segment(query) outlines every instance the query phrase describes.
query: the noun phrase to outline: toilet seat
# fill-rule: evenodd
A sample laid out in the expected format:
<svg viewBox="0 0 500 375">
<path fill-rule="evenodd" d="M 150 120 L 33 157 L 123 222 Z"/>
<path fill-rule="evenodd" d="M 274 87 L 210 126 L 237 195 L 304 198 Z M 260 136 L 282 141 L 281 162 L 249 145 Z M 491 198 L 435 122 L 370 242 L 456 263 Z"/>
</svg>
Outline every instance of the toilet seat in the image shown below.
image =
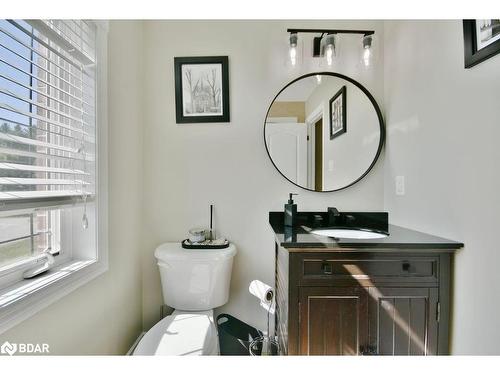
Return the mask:
<svg viewBox="0 0 500 375">
<path fill-rule="evenodd" d="M 134 351 L 134 355 L 218 355 L 218 350 L 217 333 L 213 317 L 213 310 L 192 312 L 175 310 L 172 315 L 170 315 L 161 320 L 146 333 L 141 340 Z"/>
</svg>

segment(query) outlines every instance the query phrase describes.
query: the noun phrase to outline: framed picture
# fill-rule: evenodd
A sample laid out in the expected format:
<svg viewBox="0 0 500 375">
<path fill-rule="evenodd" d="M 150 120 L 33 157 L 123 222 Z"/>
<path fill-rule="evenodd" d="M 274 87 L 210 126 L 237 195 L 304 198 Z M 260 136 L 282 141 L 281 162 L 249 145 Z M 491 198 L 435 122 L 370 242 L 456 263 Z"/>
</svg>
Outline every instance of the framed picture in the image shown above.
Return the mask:
<svg viewBox="0 0 500 375">
<path fill-rule="evenodd" d="M 344 86 L 329 100 L 330 126 L 330 140 L 346 132 L 346 116 L 347 112 L 346 107 L 346 86 Z"/>
<path fill-rule="evenodd" d="M 176 123 L 196 123 L 219 122 L 230 122 L 229 107 L 229 89 L 228 56 L 215 56 L 213 57 L 174 57 L 175 86 L 176 118 Z"/>
<path fill-rule="evenodd" d="M 500 53 L 500 19 L 479 19 L 475 20 L 463 20 L 464 41 L 465 68 L 469 68 L 484 61 L 497 54 Z"/>
</svg>

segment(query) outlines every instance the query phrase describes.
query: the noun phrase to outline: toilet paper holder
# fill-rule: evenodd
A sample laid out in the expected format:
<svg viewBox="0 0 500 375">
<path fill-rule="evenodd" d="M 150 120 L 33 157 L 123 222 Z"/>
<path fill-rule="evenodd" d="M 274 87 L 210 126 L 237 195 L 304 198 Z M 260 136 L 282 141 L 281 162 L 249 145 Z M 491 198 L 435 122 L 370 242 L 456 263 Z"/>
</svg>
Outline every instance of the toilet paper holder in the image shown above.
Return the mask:
<svg viewBox="0 0 500 375">
<path fill-rule="evenodd" d="M 278 352 L 278 345 L 276 341 L 270 337 L 270 315 L 274 314 L 275 308 L 275 292 L 273 288 L 259 280 L 253 280 L 249 286 L 249 292 L 260 300 L 260 304 L 267 312 L 267 331 L 263 337 L 253 340 L 250 346 L 250 353 L 255 356 L 255 348 L 260 347 L 260 355 L 276 355 Z"/>
</svg>

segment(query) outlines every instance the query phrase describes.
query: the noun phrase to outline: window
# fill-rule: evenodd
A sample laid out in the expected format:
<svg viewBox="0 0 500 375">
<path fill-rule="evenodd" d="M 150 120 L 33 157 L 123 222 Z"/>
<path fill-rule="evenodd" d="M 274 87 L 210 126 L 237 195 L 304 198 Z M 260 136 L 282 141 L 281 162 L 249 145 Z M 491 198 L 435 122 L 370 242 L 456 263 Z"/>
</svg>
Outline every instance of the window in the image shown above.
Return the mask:
<svg viewBox="0 0 500 375">
<path fill-rule="evenodd" d="M 11 290 L 23 282 L 23 272 L 49 260 L 50 253 L 55 260 L 53 275 L 69 263 L 90 264 L 98 262 L 98 218 L 99 196 L 97 187 L 99 167 L 98 140 L 106 121 L 100 121 L 100 110 L 97 99 L 103 89 L 100 80 L 105 69 L 99 69 L 99 45 L 104 39 L 100 34 L 100 27 L 96 22 L 79 20 L 0 20 L 0 311 L 2 307 L 2 290 L 12 295 Z"/>
</svg>

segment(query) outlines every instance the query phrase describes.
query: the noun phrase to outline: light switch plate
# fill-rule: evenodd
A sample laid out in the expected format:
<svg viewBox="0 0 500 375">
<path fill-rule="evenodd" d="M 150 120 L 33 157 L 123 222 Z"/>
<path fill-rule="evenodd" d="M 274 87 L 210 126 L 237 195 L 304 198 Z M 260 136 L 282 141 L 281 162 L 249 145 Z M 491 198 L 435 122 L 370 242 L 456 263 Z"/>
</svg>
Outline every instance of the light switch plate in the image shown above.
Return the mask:
<svg viewBox="0 0 500 375">
<path fill-rule="evenodd" d="M 405 195 L 405 177 L 403 176 L 396 176 L 395 181 L 396 191 L 396 195 L 400 195 L 401 196 Z"/>
</svg>

